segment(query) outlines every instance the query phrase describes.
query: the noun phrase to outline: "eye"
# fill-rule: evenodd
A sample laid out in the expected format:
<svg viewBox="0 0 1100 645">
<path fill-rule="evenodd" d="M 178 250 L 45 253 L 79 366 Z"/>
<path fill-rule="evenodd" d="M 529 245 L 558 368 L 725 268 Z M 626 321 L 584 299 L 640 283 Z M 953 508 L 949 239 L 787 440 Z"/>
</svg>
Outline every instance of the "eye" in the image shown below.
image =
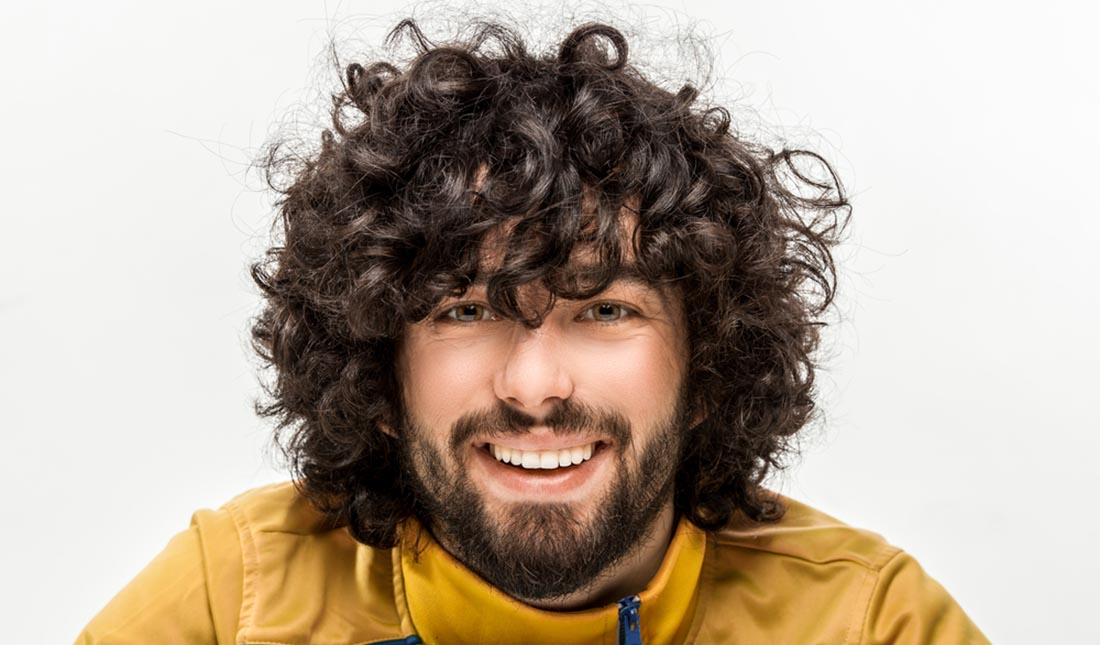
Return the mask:
<svg viewBox="0 0 1100 645">
<path fill-rule="evenodd" d="M 598 303 L 589 307 L 582 313 L 581 318 L 602 323 L 612 323 L 617 322 L 633 314 L 631 310 L 622 305 L 614 303 Z"/>
<path fill-rule="evenodd" d="M 441 317 L 456 321 L 462 323 L 470 323 L 488 320 L 495 320 L 495 316 L 489 308 L 483 305 L 474 303 L 464 303 L 448 308 Z"/>
</svg>

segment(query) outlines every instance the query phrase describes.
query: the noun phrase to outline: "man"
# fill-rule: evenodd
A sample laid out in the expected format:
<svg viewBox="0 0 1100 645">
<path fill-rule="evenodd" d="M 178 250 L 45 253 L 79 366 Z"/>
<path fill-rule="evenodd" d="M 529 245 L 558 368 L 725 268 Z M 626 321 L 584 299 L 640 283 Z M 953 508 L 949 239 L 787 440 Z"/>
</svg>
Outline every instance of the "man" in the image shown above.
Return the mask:
<svg viewBox="0 0 1100 645">
<path fill-rule="evenodd" d="M 217 511 L 200 511 L 186 530 L 95 618 L 78 643 L 323 643 L 978 643 L 986 641 L 953 600 L 908 555 L 880 539 L 760 487 L 811 415 L 818 315 L 829 305 L 835 281 L 830 252 L 849 206 L 827 162 L 808 152 L 763 150 L 735 136 L 725 109 L 696 107 L 693 87 L 669 94 L 628 66 L 626 39 L 612 27 L 588 24 L 573 31 L 553 55 L 530 56 L 518 36 L 496 25 L 480 25 L 465 42 L 436 46 L 408 21 L 394 31 L 413 36 L 421 54 L 403 70 L 388 63 L 352 64 L 319 152 L 291 168 L 280 210 L 284 238 L 252 272 L 267 301 L 252 330 L 256 349 L 275 369 L 269 400 L 259 411 L 278 420 L 280 441 L 296 476 L 294 483 L 248 491 Z M 270 168 L 284 168 L 276 148 Z"/>
</svg>

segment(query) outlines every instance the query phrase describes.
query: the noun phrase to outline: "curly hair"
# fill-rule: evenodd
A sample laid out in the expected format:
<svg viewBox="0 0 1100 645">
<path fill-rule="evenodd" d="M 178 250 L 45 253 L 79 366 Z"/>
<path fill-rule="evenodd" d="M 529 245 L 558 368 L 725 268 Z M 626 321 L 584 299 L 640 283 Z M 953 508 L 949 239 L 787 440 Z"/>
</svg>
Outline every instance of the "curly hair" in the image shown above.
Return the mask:
<svg viewBox="0 0 1100 645">
<path fill-rule="evenodd" d="M 678 511 L 704 530 L 719 530 L 739 511 L 756 521 L 776 520 L 785 510 L 760 484 L 793 448 L 791 439 L 812 417 L 819 318 L 833 299 L 836 277 L 831 251 L 846 223 L 850 207 L 833 168 L 817 154 L 801 150 L 772 150 L 732 132 L 728 109 L 697 106 L 698 90 L 687 84 L 675 93 L 661 88 L 627 62 L 627 39 L 614 27 L 590 23 L 572 30 L 554 54 L 532 55 L 514 29 L 479 21 L 466 38 L 433 44 L 412 20 L 399 22 L 387 40 L 410 35 L 418 54 L 403 68 L 387 62 L 349 65 L 318 151 L 298 160 L 278 200 L 281 241 L 250 269 L 265 301 L 251 328 L 254 348 L 274 374 L 256 411 L 277 421 L 276 437 L 301 491 L 335 523 L 346 524 L 355 539 L 375 547 L 393 546 L 400 522 L 416 512 L 414 486 L 400 464 L 398 439 L 384 431 L 401 414 L 395 360 L 405 325 L 424 319 L 444 297 L 461 295 L 477 280 L 486 279 L 489 303 L 500 315 L 538 326 L 541 313 L 520 311 L 516 288 L 540 280 L 555 298 L 586 299 L 608 288 L 627 262 L 653 284 L 674 285 L 682 297 L 691 351 L 686 386 L 706 414 L 680 459 L 674 500 Z M 508 222 L 502 262 L 485 277 L 478 256 L 487 235 Z M 573 251 L 594 249 L 598 270 L 580 281 L 565 278 Z M 265 163 L 271 185 L 284 160 L 276 143 Z M 625 242 L 620 213 L 629 203 L 638 220 Z"/>
</svg>

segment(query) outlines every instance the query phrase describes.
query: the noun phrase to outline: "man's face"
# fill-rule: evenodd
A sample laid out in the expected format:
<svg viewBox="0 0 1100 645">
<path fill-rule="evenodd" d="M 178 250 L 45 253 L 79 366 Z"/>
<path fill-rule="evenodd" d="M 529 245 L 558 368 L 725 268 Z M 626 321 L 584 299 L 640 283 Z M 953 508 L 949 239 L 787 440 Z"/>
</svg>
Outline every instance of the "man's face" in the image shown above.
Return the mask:
<svg viewBox="0 0 1100 645">
<path fill-rule="evenodd" d="M 496 316 L 489 308 L 484 288 L 475 287 L 462 297 L 444 301 L 426 321 L 407 327 L 398 359 L 404 415 L 399 429 L 406 463 L 417 482 L 425 522 L 451 552 L 490 583 L 517 598 L 535 600 L 558 597 L 580 590 L 647 537 L 658 515 L 670 513 L 674 479 L 686 427 L 684 381 L 687 358 L 685 323 L 679 302 L 644 283 L 622 279 L 595 298 L 583 301 L 558 300 L 540 327 L 533 330 Z M 520 291 L 520 296 L 537 305 L 545 302 L 546 292 L 533 288 Z"/>
</svg>

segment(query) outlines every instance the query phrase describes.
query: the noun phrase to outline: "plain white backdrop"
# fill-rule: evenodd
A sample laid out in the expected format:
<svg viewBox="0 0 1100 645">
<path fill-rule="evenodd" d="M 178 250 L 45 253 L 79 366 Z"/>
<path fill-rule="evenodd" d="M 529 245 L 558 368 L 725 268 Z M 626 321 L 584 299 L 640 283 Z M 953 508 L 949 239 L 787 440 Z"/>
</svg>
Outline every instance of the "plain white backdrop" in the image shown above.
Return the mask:
<svg viewBox="0 0 1100 645">
<path fill-rule="evenodd" d="M 722 2 L 634 4 L 619 11 L 638 28 L 669 39 L 693 26 L 717 54 L 714 94 L 735 101 L 734 112 L 833 159 L 854 197 L 849 241 L 839 251 L 842 296 L 827 341 L 821 388 L 824 421 L 807 434 L 803 458 L 772 482 L 778 489 L 858 526 L 873 529 L 914 554 L 996 643 L 1100 643 L 1096 503 L 1100 425 L 1096 416 L 1100 200 L 1097 196 L 1100 98 L 1096 10 L 1073 2 Z M 3 100 L 0 104 L 0 434 L 2 438 L 0 588 L 5 643 L 70 643 L 89 618 L 204 507 L 215 507 L 246 488 L 286 478 L 265 453 L 270 431 L 250 410 L 257 388 L 246 328 L 259 303 L 246 271 L 265 245 L 272 199 L 247 166 L 276 127 L 320 128 L 325 96 L 339 80 L 325 58 L 329 38 L 375 46 L 400 16 L 433 14 L 434 8 L 381 1 L 103 2 L 6 3 L 0 8 Z M 643 61 L 669 54 L 655 45 L 637 50 Z M 543 15 L 569 15 L 571 5 L 542 6 Z"/>
</svg>

